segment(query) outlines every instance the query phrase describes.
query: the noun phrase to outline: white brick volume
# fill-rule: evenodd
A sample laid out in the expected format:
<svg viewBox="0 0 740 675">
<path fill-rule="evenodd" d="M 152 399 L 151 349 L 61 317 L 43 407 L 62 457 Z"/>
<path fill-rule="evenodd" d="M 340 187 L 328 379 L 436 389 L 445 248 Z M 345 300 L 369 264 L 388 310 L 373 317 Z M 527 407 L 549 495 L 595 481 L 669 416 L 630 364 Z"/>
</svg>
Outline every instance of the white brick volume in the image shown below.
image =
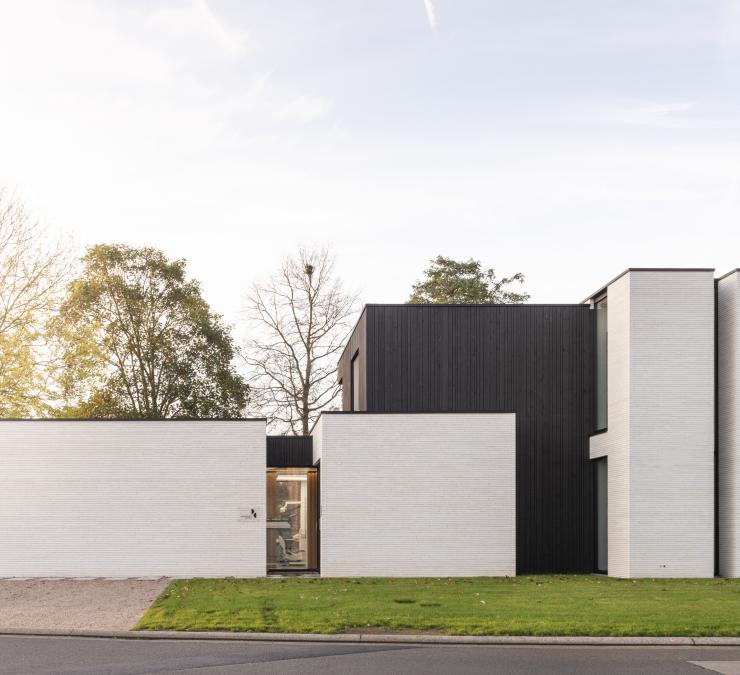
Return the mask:
<svg viewBox="0 0 740 675">
<path fill-rule="evenodd" d="M 718 280 L 718 415 L 719 531 L 719 571 L 722 576 L 740 577 L 740 274 L 736 271 Z"/>
<path fill-rule="evenodd" d="M 263 576 L 265 572 L 265 423 L 261 421 L 105 421 L 0 421 L 0 576 L 123 576 Z"/>
<path fill-rule="evenodd" d="M 591 457 L 608 456 L 609 575 L 624 577 L 712 577 L 714 572 L 714 284 L 712 271 L 652 271 L 634 270 L 624 275 L 608 286 L 608 431 L 591 439 Z"/>
<path fill-rule="evenodd" d="M 511 414 L 344 414 L 323 414 L 315 437 L 316 459 L 320 459 L 321 545 L 321 576 L 439 576 L 514 575 L 516 567 L 515 542 L 515 416 Z"/>
</svg>

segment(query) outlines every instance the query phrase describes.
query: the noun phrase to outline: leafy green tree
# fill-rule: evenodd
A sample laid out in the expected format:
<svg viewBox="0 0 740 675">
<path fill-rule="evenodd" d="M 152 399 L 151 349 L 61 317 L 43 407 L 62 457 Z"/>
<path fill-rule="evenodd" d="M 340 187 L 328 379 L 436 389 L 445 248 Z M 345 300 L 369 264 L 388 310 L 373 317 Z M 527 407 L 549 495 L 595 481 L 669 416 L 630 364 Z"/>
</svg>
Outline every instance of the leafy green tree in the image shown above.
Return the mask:
<svg viewBox="0 0 740 675">
<path fill-rule="evenodd" d="M 61 292 L 68 277 L 70 251 L 68 242 L 51 239 L 33 218 L 22 203 L 0 186 L 0 417 L 30 417 L 48 414 L 48 374 L 52 366 L 45 337 L 45 324 L 57 307 Z"/>
<path fill-rule="evenodd" d="M 509 288 L 514 284 L 523 284 L 525 277 L 520 271 L 509 277 L 497 278 L 493 268 L 483 270 L 480 261 L 472 259 L 465 261 L 457 261 L 440 255 L 435 258 L 424 272 L 425 278 L 414 285 L 408 304 L 517 304 L 525 302 L 530 296 L 524 291 L 516 292 Z"/>
<path fill-rule="evenodd" d="M 38 361 L 36 346 L 39 337 L 31 327 L 0 333 L 0 417 L 31 417 L 45 413 L 46 408 L 43 365 Z"/>
<path fill-rule="evenodd" d="M 235 347 L 229 330 L 203 299 L 198 282 L 186 278 L 185 260 L 167 260 L 162 252 L 152 248 L 134 248 L 122 245 L 99 245 L 89 248 L 82 260 L 82 275 L 69 285 L 68 292 L 53 325 L 64 363 L 60 384 L 64 405 L 60 415 L 102 418 L 151 418 L 188 417 L 192 418 L 239 417 L 247 402 L 248 386 L 233 366 Z"/>
</svg>

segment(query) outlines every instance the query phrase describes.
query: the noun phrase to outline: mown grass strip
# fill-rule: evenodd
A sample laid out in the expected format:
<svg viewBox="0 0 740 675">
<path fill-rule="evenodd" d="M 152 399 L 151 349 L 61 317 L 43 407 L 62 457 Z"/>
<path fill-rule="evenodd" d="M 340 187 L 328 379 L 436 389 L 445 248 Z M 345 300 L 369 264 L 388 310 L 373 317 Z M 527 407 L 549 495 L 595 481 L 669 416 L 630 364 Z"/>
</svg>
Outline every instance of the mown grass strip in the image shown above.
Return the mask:
<svg viewBox="0 0 740 675">
<path fill-rule="evenodd" d="M 306 633 L 377 632 L 431 632 L 452 635 L 740 636 L 740 580 L 712 579 L 660 579 L 623 580 L 587 575 L 565 576 L 530 576 L 511 578 L 382 578 L 348 579 L 295 578 L 239 579 L 194 579 L 173 581 L 137 624 L 137 629 Z"/>
</svg>

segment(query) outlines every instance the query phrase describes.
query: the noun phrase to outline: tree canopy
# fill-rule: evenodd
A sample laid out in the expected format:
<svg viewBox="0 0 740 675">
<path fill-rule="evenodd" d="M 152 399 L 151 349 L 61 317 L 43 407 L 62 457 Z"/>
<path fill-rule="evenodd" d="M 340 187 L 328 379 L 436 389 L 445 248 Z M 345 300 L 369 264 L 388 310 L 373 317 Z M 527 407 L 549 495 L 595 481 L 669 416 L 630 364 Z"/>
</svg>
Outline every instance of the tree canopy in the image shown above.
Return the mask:
<svg viewBox="0 0 740 675">
<path fill-rule="evenodd" d="M 56 308 L 69 270 L 70 250 L 67 242 L 50 238 L 21 202 L 0 186 L 0 417 L 28 417 L 47 413 L 49 409 L 47 384 L 51 367 L 45 333 L 45 324 Z"/>
<path fill-rule="evenodd" d="M 413 285 L 411 296 L 407 302 L 413 304 L 517 304 L 525 302 L 530 296 L 524 291 L 517 292 L 511 289 L 512 284 L 523 284 L 525 279 L 522 273 L 518 272 L 509 277 L 497 278 L 493 268 L 483 269 L 480 261 L 475 260 L 459 261 L 440 255 L 430 262 L 430 266 L 424 272 L 424 278 Z"/>
<path fill-rule="evenodd" d="M 185 260 L 167 260 L 163 253 L 153 248 L 137 248 L 121 245 L 99 245 L 89 248 L 82 260 L 82 274 L 71 283 L 53 327 L 64 365 L 59 380 L 64 405 L 61 415 L 101 418 L 157 418 L 180 417 L 205 418 L 232 418 L 242 415 L 247 401 L 248 386 L 234 368 L 235 347 L 229 329 L 203 299 L 198 282 L 186 278 Z"/>
</svg>

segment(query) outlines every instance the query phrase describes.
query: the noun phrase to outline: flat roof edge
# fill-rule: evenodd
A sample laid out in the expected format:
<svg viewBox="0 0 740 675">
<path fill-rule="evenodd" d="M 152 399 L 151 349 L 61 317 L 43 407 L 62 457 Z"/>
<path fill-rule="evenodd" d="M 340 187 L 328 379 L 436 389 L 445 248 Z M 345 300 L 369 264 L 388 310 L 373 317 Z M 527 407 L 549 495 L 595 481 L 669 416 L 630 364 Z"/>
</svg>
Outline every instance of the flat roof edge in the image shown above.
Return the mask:
<svg viewBox="0 0 740 675">
<path fill-rule="evenodd" d="M 0 422 L 102 422 L 137 422 L 141 423 L 162 422 L 172 423 L 175 422 L 252 422 L 267 421 L 266 417 L 224 418 L 14 418 L 0 418 Z"/>
<path fill-rule="evenodd" d="M 736 268 L 730 270 L 715 280 L 720 281 L 725 278 L 732 275 L 733 274 L 740 272 L 740 268 Z"/>
<path fill-rule="evenodd" d="M 576 307 L 583 303 L 366 303 L 365 307 L 395 307 L 422 308 L 452 307 L 469 308 L 481 308 L 524 307 Z"/>
<path fill-rule="evenodd" d="M 495 410 L 415 410 L 385 411 L 348 411 L 340 410 L 322 411 L 319 416 L 328 415 L 424 415 L 475 414 L 516 414 L 516 411 L 510 409 L 502 410 Z"/>
<path fill-rule="evenodd" d="M 633 272 L 714 272 L 716 268 L 683 268 L 677 267 L 651 268 L 631 267 L 626 269 L 601 287 L 595 292 L 585 298 L 580 304 L 584 304 L 587 303 L 595 297 L 603 293 L 608 287 L 610 285 L 628 273 Z"/>
</svg>

